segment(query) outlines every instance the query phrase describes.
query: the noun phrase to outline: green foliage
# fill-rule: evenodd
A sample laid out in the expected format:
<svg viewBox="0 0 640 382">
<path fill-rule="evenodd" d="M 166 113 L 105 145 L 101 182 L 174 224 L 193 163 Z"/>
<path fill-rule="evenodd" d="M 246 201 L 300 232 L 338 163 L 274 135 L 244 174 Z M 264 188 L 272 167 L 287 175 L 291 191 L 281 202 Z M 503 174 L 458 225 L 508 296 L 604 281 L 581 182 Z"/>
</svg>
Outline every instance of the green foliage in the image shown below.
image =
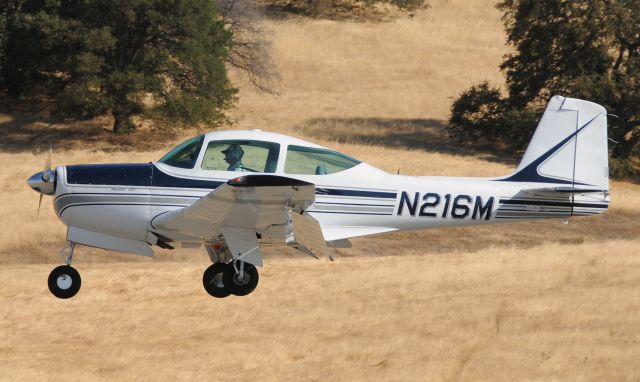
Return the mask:
<svg viewBox="0 0 640 382">
<path fill-rule="evenodd" d="M 609 163 L 609 172 L 610 176 L 616 178 L 620 179 L 629 178 L 637 178 L 637 172 L 635 168 L 631 164 L 629 160 L 618 158 L 610 158 Z"/>
<path fill-rule="evenodd" d="M 598 103 L 620 118 L 609 118 L 609 136 L 618 143 L 611 145 L 612 157 L 627 159 L 640 140 L 640 32 L 640 0 L 587 0 L 538 2 L 522 0 L 505 0 L 497 6 L 504 12 L 503 19 L 513 53 L 508 54 L 501 66 L 506 78 L 507 95 L 503 97 L 496 89 L 491 89 L 485 84 L 471 88 L 456 100 L 451 108 L 450 131 L 452 136 L 465 140 L 491 139 L 521 150 L 533 131 L 532 116 L 541 113 L 545 104 L 552 95 L 557 94 L 590 100 Z M 512 139 L 519 136 L 527 138 L 523 140 Z"/>
<path fill-rule="evenodd" d="M 132 116 L 144 114 L 158 120 L 182 123 L 197 123 L 218 124 L 223 120 L 225 111 L 234 100 L 235 90 L 229 83 L 224 61 L 232 38 L 217 14 L 214 0 L 124 0 L 116 2 L 104 0 L 16 0 L 11 12 L 5 12 L 4 22 L 6 26 L 0 49 L 0 87 L 13 97 L 49 96 L 56 101 L 56 112 L 60 117 L 88 118 L 111 113 L 115 118 L 114 130 L 123 131 L 133 128 Z"/>
<path fill-rule="evenodd" d="M 474 86 L 462 94 L 453 105 L 449 126 L 450 135 L 458 140 L 465 141 L 478 142 L 483 139 L 492 140 L 497 138 L 501 132 L 497 125 L 497 119 L 504 112 L 505 104 L 501 97 L 499 89 L 494 88 L 490 88 L 488 83 L 485 82 L 479 85 Z"/>
<path fill-rule="evenodd" d="M 530 106 L 520 109 L 512 107 L 506 98 L 502 97 L 499 89 L 490 87 L 488 83 L 484 82 L 467 90 L 453 103 L 449 123 L 448 130 L 451 137 L 460 141 L 486 144 L 492 142 L 519 150 L 525 147 L 537 125 L 537 121 L 542 109 Z"/>
</svg>

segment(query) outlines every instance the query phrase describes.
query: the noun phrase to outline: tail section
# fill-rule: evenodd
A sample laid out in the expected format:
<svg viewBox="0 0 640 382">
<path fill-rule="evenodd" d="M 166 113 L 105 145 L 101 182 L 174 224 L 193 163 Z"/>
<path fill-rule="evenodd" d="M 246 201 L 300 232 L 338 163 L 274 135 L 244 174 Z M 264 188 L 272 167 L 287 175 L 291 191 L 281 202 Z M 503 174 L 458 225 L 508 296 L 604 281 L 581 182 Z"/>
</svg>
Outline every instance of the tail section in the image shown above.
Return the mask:
<svg viewBox="0 0 640 382">
<path fill-rule="evenodd" d="M 606 110 L 600 105 L 583 100 L 554 96 L 549 102 L 522 160 L 514 173 L 497 181 L 516 182 L 521 184 L 520 192 L 509 198 L 501 198 L 496 217 L 500 219 L 521 219 L 558 218 L 573 216 L 584 216 L 598 214 L 607 210 L 609 202 L 607 131 Z"/>
<path fill-rule="evenodd" d="M 562 187 L 566 190 L 575 189 L 585 191 L 608 190 L 607 114 L 605 109 L 600 105 L 583 100 L 554 96 L 548 104 L 522 160 L 514 173 L 500 181 L 554 184 Z"/>
</svg>

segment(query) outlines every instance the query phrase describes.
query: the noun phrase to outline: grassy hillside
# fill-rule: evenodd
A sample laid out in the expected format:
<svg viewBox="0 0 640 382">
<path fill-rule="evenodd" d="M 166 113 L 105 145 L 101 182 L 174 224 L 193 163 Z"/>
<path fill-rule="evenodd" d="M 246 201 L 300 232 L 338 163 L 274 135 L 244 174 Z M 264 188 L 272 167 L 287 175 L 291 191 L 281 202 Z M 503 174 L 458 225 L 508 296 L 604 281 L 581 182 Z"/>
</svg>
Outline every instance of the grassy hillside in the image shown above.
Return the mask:
<svg viewBox="0 0 640 382">
<path fill-rule="evenodd" d="M 57 380 L 65 377 L 80 380 L 187 380 L 211 378 L 228 380 L 395 381 L 517 381 L 527 380 L 634 381 L 640 378 L 638 341 L 640 297 L 638 292 L 640 257 L 628 255 L 638 246 L 628 241 L 610 241 L 603 244 L 586 246 L 544 245 L 526 250 L 488 250 L 470 254 L 457 253 L 444 256 L 426 256 L 417 249 L 400 257 L 352 258 L 331 262 L 300 259 L 272 261 L 261 273 L 261 286 L 249 297 L 213 301 L 199 288 L 204 256 L 196 263 L 126 264 L 82 264 L 84 289 L 71 301 L 59 301 L 50 296 L 43 281 L 51 268 L 43 265 L 0 267 L 2 311 L 0 317 L 2 339 L 0 365 L 3 380 Z"/>
<path fill-rule="evenodd" d="M 209 261 L 202 251 L 159 251 L 155 260 L 80 247 L 75 262 L 83 277 L 83 290 L 71 301 L 58 301 L 47 293 L 46 278 L 53 265 L 60 262 L 57 252 L 64 242 L 65 228 L 55 217 L 50 199 L 45 198 L 39 218 L 34 217 L 39 196 L 25 185 L 26 178 L 44 165 L 42 149 L 53 143 L 55 164 L 153 161 L 191 132 L 166 134 L 144 130 L 130 137 L 115 137 L 102 129 L 110 124 L 107 119 L 84 124 L 51 125 L 45 115 L 9 107 L 0 112 L 0 212 L 4 226 L 0 233 L 0 380 L 45 380 L 71 376 L 84 380 L 166 380 L 202 378 L 276 380 L 434 380 L 438 381 L 589 380 L 638 381 L 640 302 L 638 268 L 640 241 L 640 186 L 613 181 L 611 211 L 594 218 L 572 219 L 568 226 L 559 221 L 542 221 L 498 226 L 421 231 L 354 240 L 354 248 L 337 252 L 336 262 L 314 261 L 287 250 L 269 249 L 257 292 L 248 297 L 214 301 L 201 289 L 201 274 Z M 277 96 L 261 93 L 242 83 L 239 102 L 232 115 L 234 129 L 258 128 L 297 136 L 329 146 L 386 170 L 411 175 L 495 176 L 509 173 L 517 163 L 498 155 L 478 154 L 449 142 L 443 130 L 452 96 L 485 78 L 500 85 L 499 61 L 506 51 L 500 16 L 492 1 L 431 0 L 431 8 L 410 17 L 382 23 L 355 23 L 300 19 L 268 21 L 274 41 L 274 58 L 282 76 Z"/>
</svg>

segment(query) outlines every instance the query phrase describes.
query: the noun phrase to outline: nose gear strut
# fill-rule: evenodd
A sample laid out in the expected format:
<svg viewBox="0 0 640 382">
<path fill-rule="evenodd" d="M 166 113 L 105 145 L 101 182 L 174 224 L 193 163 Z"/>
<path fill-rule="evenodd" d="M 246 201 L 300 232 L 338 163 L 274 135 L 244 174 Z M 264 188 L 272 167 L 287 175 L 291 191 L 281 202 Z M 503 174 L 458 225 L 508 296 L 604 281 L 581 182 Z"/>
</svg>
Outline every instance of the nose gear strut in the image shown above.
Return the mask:
<svg viewBox="0 0 640 382">
<path fill-rule="evenodd" d="M 69 253 L 66 257 L 64 253 L 67 247 L 63 247 L 59 252 L 62 259 L 65 264 L 54 268 L 50 274 L 48 280 L 48 286 L 51 293 L 56 297 L 62 299 L 67 299 L 73 297 L 79 292 L 81 285 L 81 278 L 79 272 L 74 268 L 71 265 L 76 244 L 75 242 L 69 242 Z"/>
</svg>

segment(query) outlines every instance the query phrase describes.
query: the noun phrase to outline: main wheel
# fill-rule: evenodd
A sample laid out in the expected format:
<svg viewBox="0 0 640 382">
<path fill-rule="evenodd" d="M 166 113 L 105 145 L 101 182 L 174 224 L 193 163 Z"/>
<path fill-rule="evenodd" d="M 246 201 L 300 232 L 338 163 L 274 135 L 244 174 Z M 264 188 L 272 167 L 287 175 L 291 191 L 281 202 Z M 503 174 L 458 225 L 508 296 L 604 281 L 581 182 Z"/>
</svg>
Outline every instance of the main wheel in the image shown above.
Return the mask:
<svg viewBox="0 0 640 382">
<path fill-rule="evenodd" d="M 206 269 L 203 275 L 203 285 L 208 294 L 214 297 L 219 298 L 223 298 L 229 296 L 231 293 L 230 288 L 227 288 L 223 280 L 223 275 L 227 270 L 227 268 L 231 268 L 231 271 L 233 271 L 233 267 L 229 264 L 219 263 L 214 263 Z"/>
<path fill-rule="evenodd" d="M 67 299 L 76 295 L 80 289 L 81 285 L 81 277 L 77 270 L 68 265 L 62 265 L 53 269 L 48 278 L 48 286 L 51 293 L 58 298 L 63 299 Z"/>
<path fill-rule="evenodd" d="M 254 265 L 247 263 L 244 264 L 243 274 L 242 278 L 239 277 L 239 273 L 236 273 L 234 268 L 231 263 L 223 275 L 223 279 L 224 285 L 228 286 L 231 293 L 237 296 L 245 296 L 252 292 L 257 286 L 259 279 L 258 271 Z"/>
</svg>

